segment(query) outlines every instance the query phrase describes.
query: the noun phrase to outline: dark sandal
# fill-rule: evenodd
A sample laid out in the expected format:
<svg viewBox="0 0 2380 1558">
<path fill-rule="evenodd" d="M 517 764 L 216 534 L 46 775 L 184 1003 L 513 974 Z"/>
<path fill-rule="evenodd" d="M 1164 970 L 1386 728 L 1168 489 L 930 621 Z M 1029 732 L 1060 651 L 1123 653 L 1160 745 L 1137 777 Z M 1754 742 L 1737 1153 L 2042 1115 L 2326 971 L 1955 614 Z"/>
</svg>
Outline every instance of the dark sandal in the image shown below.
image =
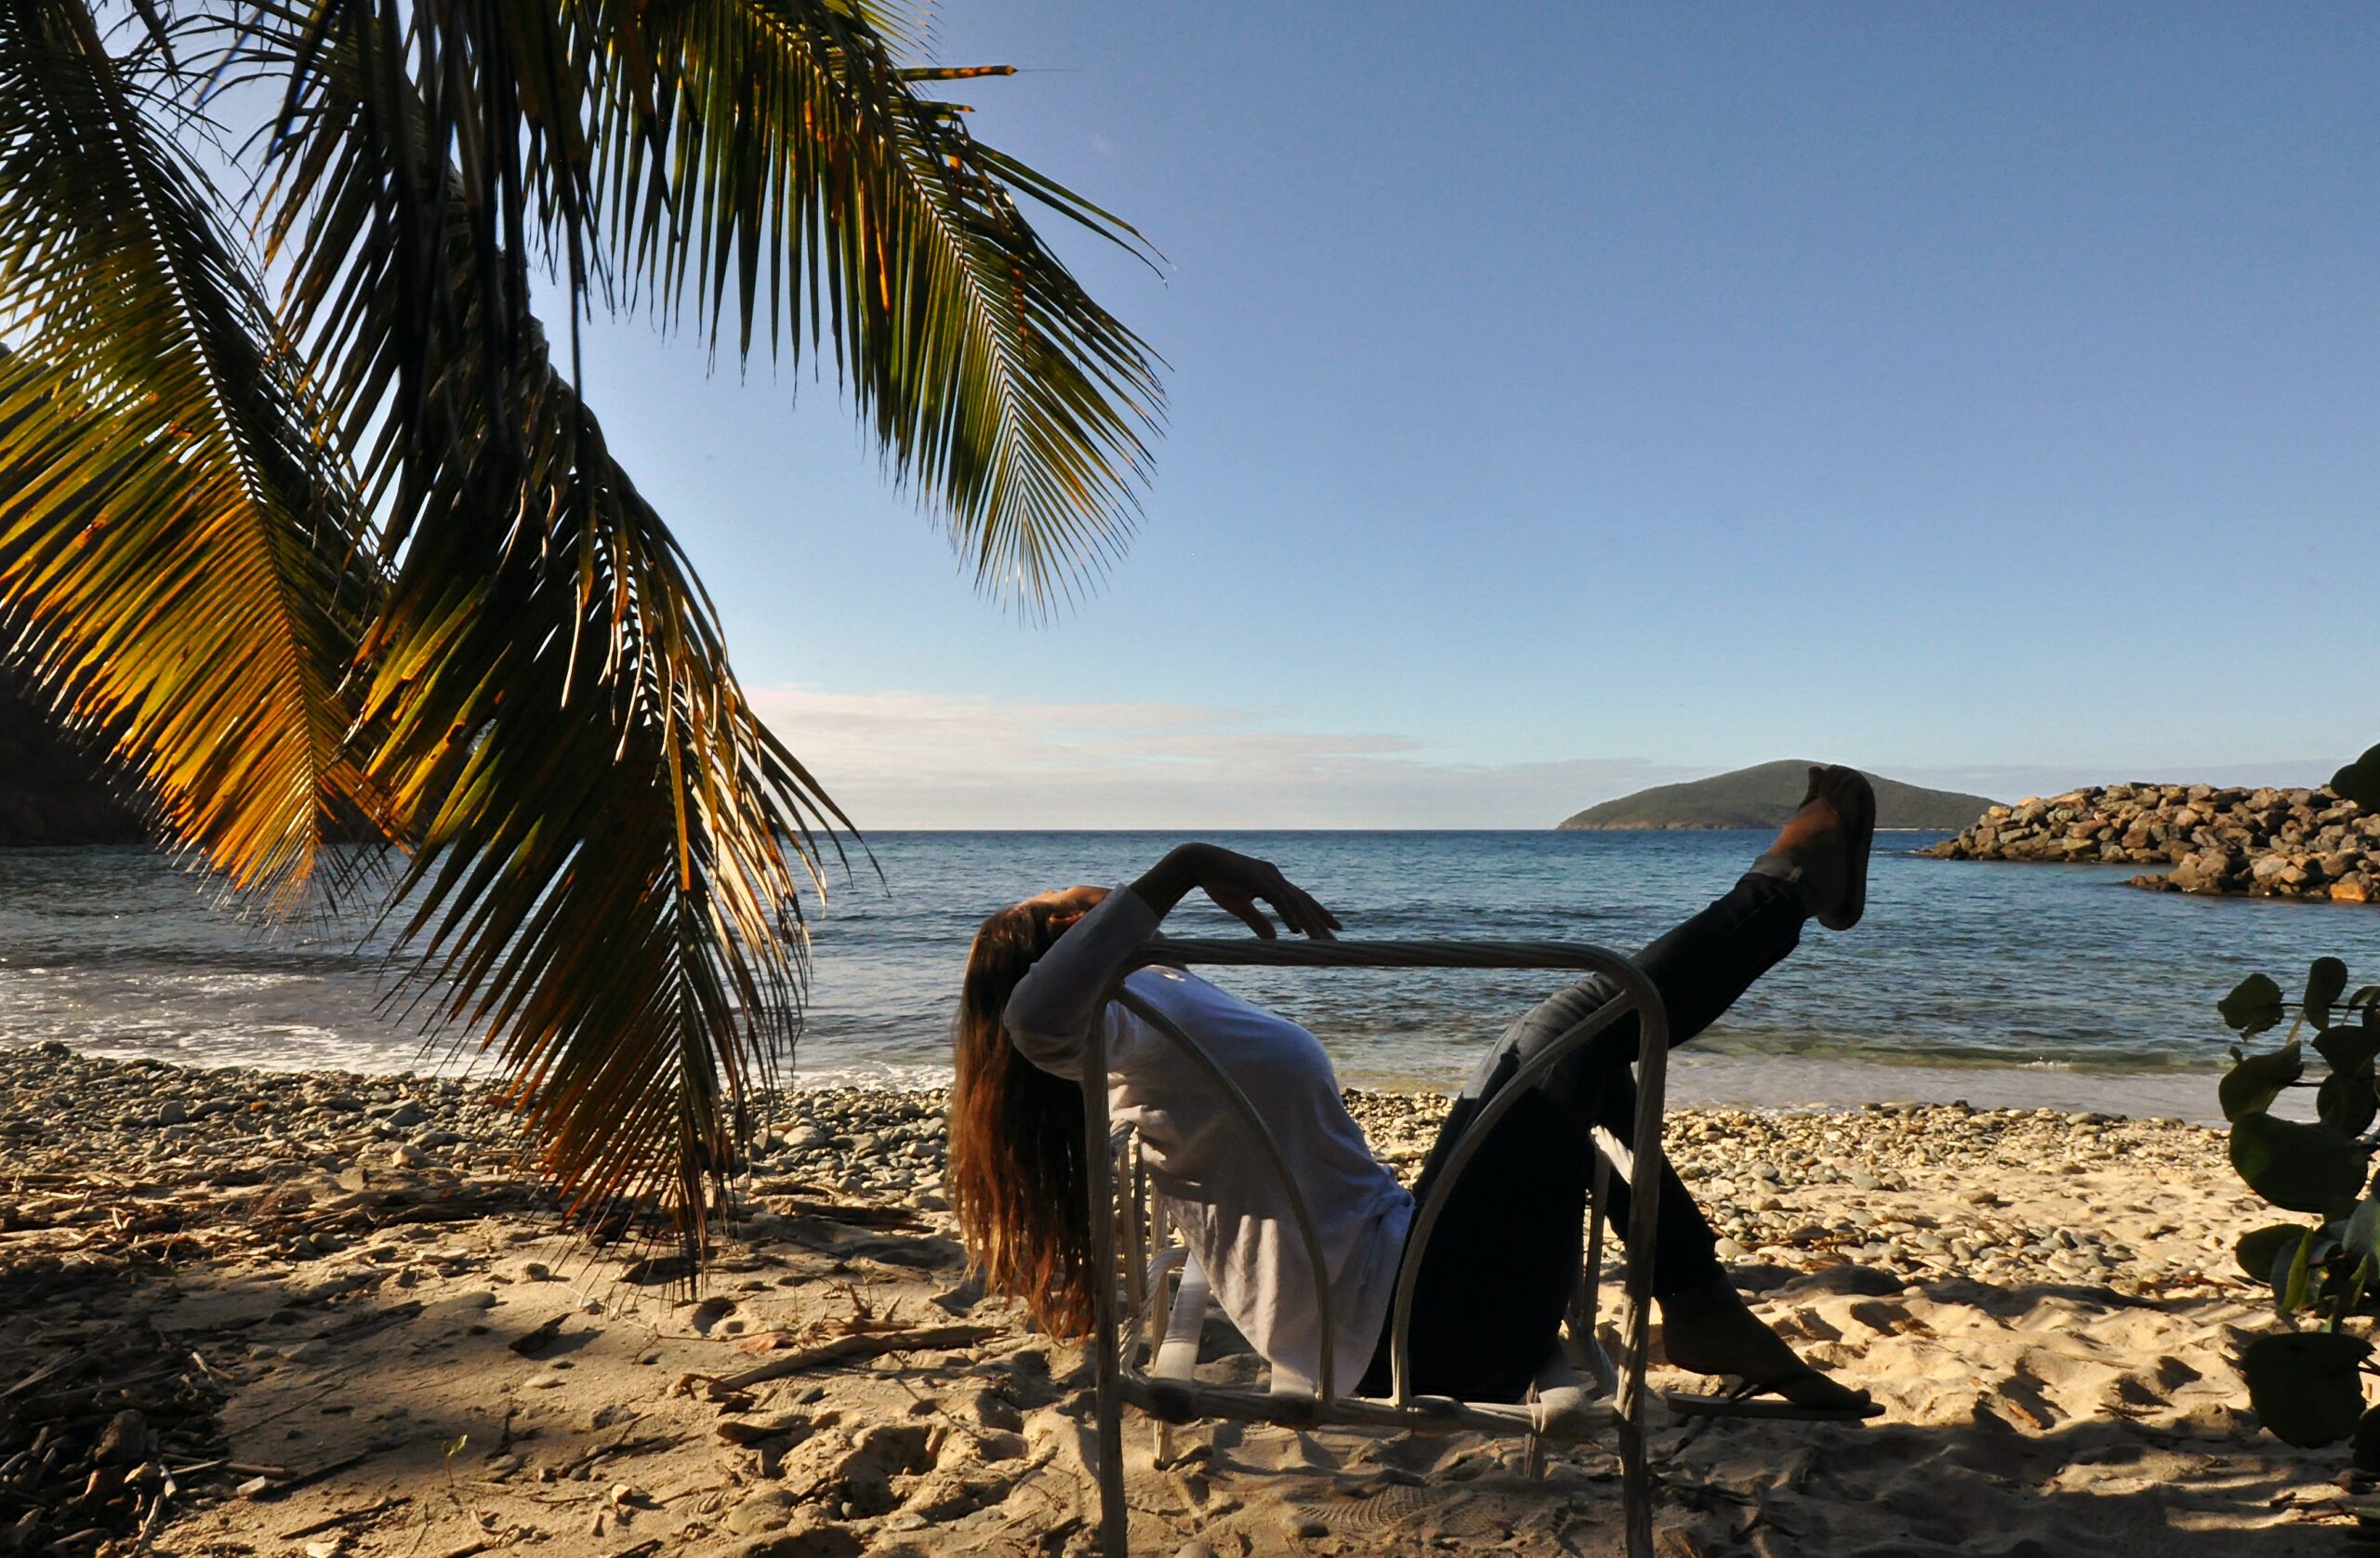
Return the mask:
<svg viewBox="0 0 2380 1558">
<path fill-rule="evenodd" d="M 1845 931 L 1856 925 L 1864 914 L 1867 878 L 1876 820 L 1876 803 L 1871 785 L 1855 770 L 1831 765 L 1811 769 L 1809 797 L 1826 799 L 1842 817 L 1844 832 L 1846 882 L 1842 903 L 1830 912 L 1817 916 L 1820 924 L 1831 931 Z"/>
</svg>

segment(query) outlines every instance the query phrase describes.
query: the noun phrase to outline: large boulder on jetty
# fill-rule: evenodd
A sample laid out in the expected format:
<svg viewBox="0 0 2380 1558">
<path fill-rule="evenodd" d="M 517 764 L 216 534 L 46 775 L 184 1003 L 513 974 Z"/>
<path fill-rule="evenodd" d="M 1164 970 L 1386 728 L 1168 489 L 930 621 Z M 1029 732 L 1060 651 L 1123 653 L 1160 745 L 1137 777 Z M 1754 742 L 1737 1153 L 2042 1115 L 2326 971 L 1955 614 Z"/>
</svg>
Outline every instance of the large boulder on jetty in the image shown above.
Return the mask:
<svg viewBox="0 0 2380 1558">
<path fill-rule="evenodd" d="M 2208 894 L 2237 893 L 2365 904 L 2380 896 L 2380 814 L 2371 814 L 2325 788 L 2220 787 L 2203 785 L 2117 784 L 1989 807 L 1975 825 L 1923 852 L 1948 859 L 2159 865 L 2168 869 L 2134 878 L 2134 886 Z"/>
<path fill-rule="evenodd" d="M 1558 825 L 1562 830 L 1756 829 L 1780 827 L 1804 799 L 1811 761 L 1796 759 L 1769 762 L 1691 782 L 1652 787 L 1578 812 Z M 1879 827 L 1888 829 L 1954 829 L 1991 802 L 1988 797 L 1926 788 L 1869 773 L 1876 795 Z"/>
</svg>

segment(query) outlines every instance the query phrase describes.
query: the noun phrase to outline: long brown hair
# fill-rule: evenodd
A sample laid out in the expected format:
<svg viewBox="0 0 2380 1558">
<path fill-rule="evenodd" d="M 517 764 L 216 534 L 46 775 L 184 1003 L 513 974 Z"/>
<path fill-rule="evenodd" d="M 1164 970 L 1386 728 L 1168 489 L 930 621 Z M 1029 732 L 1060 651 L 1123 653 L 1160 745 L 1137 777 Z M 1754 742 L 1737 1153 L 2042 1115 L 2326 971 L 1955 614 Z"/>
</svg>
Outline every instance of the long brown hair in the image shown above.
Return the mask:
<svg viewBox="0 0 2380 1558">
<path fill-rule="evenodd" d="M 1029 968 L 1057 939 L 1050 903 L 1027 900 L 984 919 L 971 946 L 955 1033 L 955 1076 L 948 1129 L 947 1187 L 974 1272 L 989 1289 L 1021 1298 L 1041 1329 L 1063 1340 L 1088 1334 L 1092 1315 L 1083 1094 L 1078 1084 L 1043 1072 L 1015 1050 L 1002 1020 L 1010 996 Z"/>
</svg>

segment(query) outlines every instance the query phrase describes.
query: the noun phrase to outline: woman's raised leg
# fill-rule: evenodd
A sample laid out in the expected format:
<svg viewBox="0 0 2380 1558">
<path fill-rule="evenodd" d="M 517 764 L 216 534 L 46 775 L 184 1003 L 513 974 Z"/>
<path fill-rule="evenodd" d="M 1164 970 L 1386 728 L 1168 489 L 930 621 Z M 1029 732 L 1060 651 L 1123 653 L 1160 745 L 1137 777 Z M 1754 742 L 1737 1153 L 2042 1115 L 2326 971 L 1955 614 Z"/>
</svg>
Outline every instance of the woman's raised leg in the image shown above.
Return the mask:
<svg viewBox="0 0 2380 1558">
<path fill-rule="evenodd" d="M 1417 1281 L 1412 1349 L 1420 1391 L 1495 1398 L 1514 1394 L 1541 1361 L 1567 1299 L 1592 1168 L 1592 1128 L 1600 1125 L 1627 1141 L 1636 1101 L 1628 1072 L 1640 1040 L 1633 1016 L 1616 1022 L 1512 1107 L 1455 1184 Z M 1697 1036 L 1798 943 L 1803 921 L 1817 913 L 1838 924 L 1861 895 L 1873 810 L 1865 781 L 1847 769 L 1814 770 L 1811 796 L 1776 843 L 1726 895 L 1645 949 L 1638 960 L 1664 999 L 1673 1046 Z M 1715 1255 L 1715 1235 L 1684 1186 L 1664 1163 L 1653 1285 L 1673 1363 L 1702 1372 L 1740 1374 L 1810 1405 L 1846 1405 L 1859 1398 L 1808 1368 L 1740 1302 Z M 1530 1059 L 1614 997 L 1608 982 L 1594 977 L 1558 991 L 1514 1023 L 1455 1102 L 1415 1189 L 1426 1198 L 1467 1123 Z M 1626 1227 L 1625 1189 L 1615 1182 L 1609 1223 Z M 1385 1388 L 1378 1359 L 1366 1388 Z"/>
</svg>

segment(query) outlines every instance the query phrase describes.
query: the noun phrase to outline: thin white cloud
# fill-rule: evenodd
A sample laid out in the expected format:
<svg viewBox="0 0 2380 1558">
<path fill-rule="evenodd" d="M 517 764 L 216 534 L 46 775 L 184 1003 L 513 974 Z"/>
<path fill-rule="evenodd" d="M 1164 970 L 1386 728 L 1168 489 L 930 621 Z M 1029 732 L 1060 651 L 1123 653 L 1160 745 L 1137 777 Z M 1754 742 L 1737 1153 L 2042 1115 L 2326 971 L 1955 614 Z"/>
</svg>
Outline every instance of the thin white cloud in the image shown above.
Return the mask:
<svg viewBox="0 0 2380 1558">
<path fill-rule="evenodd" d="M 1543 827 L 1594 801 L 1709 771 L 1622 759 L 1498 765 L 1456 763 L 1430 757 L 1413 738 L 1391 733 L 1265 729 L 1246 711 L 1182 704 L 1046 704 L 902 691 L 855 694 L 782 685 L 752 692 L 754 706 L 864 828 Z"/>
<path fill-rule="evenodd" d="M 1677 764 L 1628 757 L 1488 765 L 1450 760 L 1399 733 L 1280 731 L 1247 710 L 1197 704 L 1027 702 L 908 691 L 847 694 L 788 684 L 752 691 L 754 706 L 864 829 L 1455 827 L 1549 827 L 1576 810 L 1647 786 L 1695 778 L 1773 757 L 1753 753 L 1726 763 Z M 2341 759 L 2292 759 L 2260 763 L 1897 764 L 1850 753 L 1845 759 L 1910 783 L 2011 799 L 2116 780 L 2290 786 L 2321 784 Z"/>
</svg>

